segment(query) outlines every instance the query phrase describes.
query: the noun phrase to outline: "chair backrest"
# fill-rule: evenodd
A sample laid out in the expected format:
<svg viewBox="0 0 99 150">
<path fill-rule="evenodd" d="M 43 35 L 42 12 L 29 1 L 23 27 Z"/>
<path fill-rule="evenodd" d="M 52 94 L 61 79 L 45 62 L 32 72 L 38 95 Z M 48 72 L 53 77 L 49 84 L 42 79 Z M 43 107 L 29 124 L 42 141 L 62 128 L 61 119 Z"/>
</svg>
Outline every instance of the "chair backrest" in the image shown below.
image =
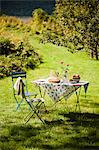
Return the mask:
<svg viewBox="0 0 99 150">
<path fill-rule="evenodd" d="M 26 78 L 26 72 L 12 72 L 11 76 L 12 74 L 12 80 L 15 78 L 21 77 L 22 78 Z"/>
<path fill-rule="evenodd" d="M 15 96 L 16 94 L 16 90 L 15 92 L 14 85 L 15 83 L 19 76 L 20 77 L 21 77 L 24 82 L 25 86 L 25 91 L 28 92 L 27 83 L 26 76 L 26 72 L 12 72 L 11 76 L 12 78 L 13 92 Z"/>
</svg>

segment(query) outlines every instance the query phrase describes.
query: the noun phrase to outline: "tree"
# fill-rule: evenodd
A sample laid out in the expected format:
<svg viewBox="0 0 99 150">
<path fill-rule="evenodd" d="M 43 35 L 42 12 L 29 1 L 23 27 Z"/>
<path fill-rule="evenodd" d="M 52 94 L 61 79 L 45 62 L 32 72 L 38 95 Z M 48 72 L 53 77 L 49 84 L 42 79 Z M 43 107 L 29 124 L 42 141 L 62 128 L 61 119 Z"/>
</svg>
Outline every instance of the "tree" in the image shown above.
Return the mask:
<svg viewBox="0 0 99 150">
<path fill-rule="evenodd" d="M 54 14 L 56 18 L 57 22 L 58 22 L 61 29 L 59 30 L 63 30 L 63 33 L 64 37 L 67 37 L 68 35 L 69 39 L 68 40 L 72 42 L 74 45 L 78 45 L 80 42 L 84 47 L 87 46 L 87 52 L 89 48 L 89 50 L 91 54 L 92 59 L 93 58 L 95 54 L 95 56 L 98 61 L 98 57 L 99 41 L 98 43 L 99 39 L 99 1 L 97 0 L 79 0 L 81 1 L 75 0 L 56 0 L 56 5 Z M 67 32 L 70 31 L 69 33 Z"/>
<path fill-rule="evenodd" d="M 48 33 L 48 37 L 46 36 L 47 40 L 51 42 L 51 41 L 56 44 L 65 46 L 70 47 L 68 46 L 72 45 L 72 49 L 76 50 L 80 50 L 84 48 L 86 48 L 87 51 L 90 52 L 92 58 L 94 58 L 94 55 L 97 60 L 98 60 L 99 48 L 99 42 L 98 44 L 99 38 L 99 0 L 60 0 L 56 0 L 56 3 L 53 17 L 54 23 L 53 27 L 55 28 L 50 28 L 50 30 Z M 52 22 L 48 22 L 50 23 L 49 27 L 52 23 Z M 46 31 L 45 35 L 47 33 Z M 53 35 L 54 32 L 54 37 Z"/>
<path fill-rule="evenodd" d="M 35 32 L 40 33 L 38 32 L 42 32 L 42 31 L 45 27 L 46 26 L 46 22 L 47 22 L 49 17 L 47 13 L 47 12 L 40 8 L 36 9 L 35 9 L 32 14 L 31 27 L 34 31 Z"/>
</svg>

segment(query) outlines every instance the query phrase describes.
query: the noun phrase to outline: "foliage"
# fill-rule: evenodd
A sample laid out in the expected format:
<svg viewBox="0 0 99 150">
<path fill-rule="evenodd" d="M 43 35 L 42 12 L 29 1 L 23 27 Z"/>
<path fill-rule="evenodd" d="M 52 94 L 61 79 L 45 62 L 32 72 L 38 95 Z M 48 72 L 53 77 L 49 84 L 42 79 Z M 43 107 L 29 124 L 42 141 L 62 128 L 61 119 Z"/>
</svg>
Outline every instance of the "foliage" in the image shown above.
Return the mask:
<svg viewBox="0 0 99 150">
<path fill-rule="evenodd" d="M 0 18 L 0 30 L 10 30 L 8 29 L 13 30 L 19 30 L 29 32 L 31 30 L 30 26 L 29 26 L 26 24 L 19 18 L 13 16 L 1 15 Z"/>
<path fill-rule="evenodd" d="M 0 40 L 0 55 L 5 55 L 6 56 L 10 54 L 11 53 L 12 53 L 14 46 L 15 45 L 11 43 L 9 39 L 1 37 Z"/>
<path fill-rule="evenodd" d="M 72 49 L 73 49 L 73 51 L 77 50 L 81 50 L 85 48 L 86 48 L 89 53 L 90 51 L 92 56 L 95 55 L 96 59 L 98 59 L 99 47 L 99 5 L 98 0 L 85 0 L 77 1 L 73 0 L 69 1 L 65 0 L 56 0 L 56 4 L 54 13 L 53 17 L 54 19 L 53 23 L 49 21 L 47 21 L 47 29 L 46 27 L 43 33 L 43 37 L 42 42 L 51 42 L 58 45 L 66 46 Z"/>
<path fill-rule="evenodd" d="M 0 21 L 1 19 L 0 24 L 3 29 L 3 27 L 16 28 L 18 29 L 19 28 L 22 26 L 23 26 L 23 24 L 21 20 L 15 17 L 9 16 L 10 17 L 3 15 L 1 16 L 0 17 Z"/>
<path fill-rule="evenodd" d="M 39 55 L 30 44 L 29 41 L 23 39 L 22 41 L 18 41 L 18 43 L 15 43 L 6 38 L 1 37 L 0 42 L 0 56 L 1 54 L 0 59 L 0 78 L 5 76 L 9 76 L 11 71 L 18 71 L 25 70 L 29 68 L 33 69 L 38 65 L 41 63 L 41 59 Z"/>
<path fill-rule="evenodd" d="M 47 13 L 47 11 L 46 13 L 43 9 L 39 8 L 37 9 L 35 9 L 32 14 L 32 18 L 30 22 L 29 23 L 30 27 L 31 25 L 31 30 L 35 33 L 41 33 L 42 31 L 46 26 L 46 22 L 47 22 L 49 17 Z"/>
</svg>

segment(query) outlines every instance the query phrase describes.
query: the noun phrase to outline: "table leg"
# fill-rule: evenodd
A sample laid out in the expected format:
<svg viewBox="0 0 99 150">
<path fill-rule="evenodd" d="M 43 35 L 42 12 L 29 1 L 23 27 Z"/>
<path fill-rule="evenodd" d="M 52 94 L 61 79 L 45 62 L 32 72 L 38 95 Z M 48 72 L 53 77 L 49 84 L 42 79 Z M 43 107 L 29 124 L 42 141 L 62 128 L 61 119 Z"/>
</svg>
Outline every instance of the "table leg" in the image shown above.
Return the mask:
<svg viewBox="0 0 99 150">
<path fill-rule="evenodd" d="M 44 98 L 46 94 L 46 90 L 45 88 L 43 94 L 40 86 L 38 86 L 41 98 Z"/>
<path fill-rule="evenodd" d="M 38 86 L 40 94 L 41 98 L 42 96 L 42 94 L 40 86 Z"/>
<path fill-rule="evenodd" d="M 79 112 L 81 112 L 80 107 L 79 99 L 81 90 L 81 85 L 78 91 L 77 91 L 75 87 L 76 99 L 76 105 L 75 112 L 77 109 L 77 105 L 79 108 Z"/>
</svg>

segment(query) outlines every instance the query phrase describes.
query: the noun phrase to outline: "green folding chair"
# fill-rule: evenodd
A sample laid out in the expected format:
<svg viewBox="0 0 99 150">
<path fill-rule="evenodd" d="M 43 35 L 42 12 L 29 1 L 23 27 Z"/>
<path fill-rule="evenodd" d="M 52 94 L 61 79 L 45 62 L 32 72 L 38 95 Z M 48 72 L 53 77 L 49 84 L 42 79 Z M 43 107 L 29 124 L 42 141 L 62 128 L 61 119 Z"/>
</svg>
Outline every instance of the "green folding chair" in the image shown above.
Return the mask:
<svg viewBox="0 0 99 150">
<path fill-rule="evenodd" d="M 18 110 L 24 99 L 23 95 L 22 95 L 24 92 L 24 96 L 29 98 L 31 96 L 36 97 L 37 95 L 37 93 L 30 93 L 28 90 L 27 81 L 26 76 L 27 78 L 26 73 L 27 72 L 12 72 L 11 76 L 12 78 L 13 93 L 16 103 L 16 110 Z M 16 91 L 15 87 L 16 85 L 18 89 Z M 21 83 L 18 83 L 19 82 Z"/>
<path fill-rule="evenodd" d="M 26 72 L 12 72 L 12 81 L 13 89 L 14 97 L 16 101 L 17 105 L 16 109 L 18 109 L 20 106 L 23 100 L 25 100 L 28 105 L 30 109 L 29 110 L 28 108 L 29 112 L 25 118 L 24 121 L 25 119 L 25 123 L 27 123 L 36 113 L 36 115 L 42 122 L 44 125 L 44 121 L 41 118 L 41 106 L 45 106 L 43 107 L 44 109 L 42 110 L 46 111 L 46 108 L 44 103 L 44 99 L 43 98 L 39 98 L 35 97 L 38 95 L 36 93 L 32 93 L 28 92 L 27 82 L 26 77 Z M 15 86 L 18 86 L 18 90 L 16 92 Z M 18 98 L 20 98 L 20 102 L 19 100 Z"/>
</svg>

